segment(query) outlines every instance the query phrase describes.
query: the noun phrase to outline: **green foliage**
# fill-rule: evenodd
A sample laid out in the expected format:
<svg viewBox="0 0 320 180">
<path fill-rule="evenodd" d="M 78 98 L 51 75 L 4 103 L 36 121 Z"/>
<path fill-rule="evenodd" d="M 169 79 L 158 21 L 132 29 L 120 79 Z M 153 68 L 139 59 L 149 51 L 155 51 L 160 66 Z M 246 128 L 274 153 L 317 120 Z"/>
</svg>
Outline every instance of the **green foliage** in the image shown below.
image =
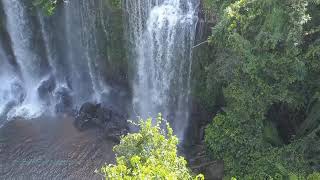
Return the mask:
<svg viewBox="0 0 320 180">
<path fill-rule="evenodd" d="M 36 7 L 40 7 L 43 11 L 45 13 L 48 15 L 52 15 L 53 14 L 57 4 L 58 0 L 33 0 L 33 5 Z"/>
<path fill-rule="evenodd" d="M 221 84 L 223 94 L 226 101 L 226 106 L 221 113 L 217 115 L 206 130 L 206 142 L 209 150 L 214 158 L 224 159 L 225 165 L 225 172 L 228 177 L 233 176 L 238 179 L 292 179 L 304 177 L 311 169 L 306 160 L 305 144 L 310 136 L 306 135 L 303 139 L 293 139 L 290 144 L 283 144 L 279 141 L 276 129 L 270 125 L 269 120 L 265 116 L 272 105 L 278 103 L 286 104 L 289 108 L 301 110 L 306 109 L 311 103 L 310 99 L 319 91 L 320 70 L 319 61 L 320 44 L 319 17 L 319 1 L 301 0 L 286 0 L 282 1 L 274 0 L 206 0 L 205 5 L 209 8 L 215 8 L 219 22 L 213 29 L 213 33 L 209 40 L 218 53 L 228 53 L 220 56 L 224 57 L 224 61 L 215 60 L 210 66 L 208 73 L 216 77 L 217 70 L 222 77 L 207 82 L 207 84 Z M 224 67 L 224 71 L 216 67 L 217 62 L 223 62 L 217 67 Z"/>
<path fill-rule="evenodd" d="M 127 52 L 124 50 L 126 46 L 126 40 L 124 36 L 123 37 L 124 32 L 123 21 L 123 15 L 121 9 L 114 8 L 110 8 L 106 2 L 105 6 L 110 10 L 105 16 L 106 21 L 101 28 L 106 31 L 105 35 L 106 41 L 104 54 L 107 61 L 108 70 L 106 72 L 106 76 L 107 80 L 114 82 L 120 82 L 118 83 L 126 85 L 128 80 L 128 74 L 131 68 L 130 63 L 127 58 Z"/>
<path fill-rule="evenodd" d="M 173 135 L 173 131 L 167 122 L 166 129 L 161 129 L 162 121 L 161 115 L 159 115 L 154 126 L 151 117 L 145 121 L 141 119 L 138 125 L 140 127 L 140 131 L 136 133 L 130 134 L 122 138 L 120 144 L 115 146 L 114 150 L 116 154 L 116 159 L 117 165 L 109 165 L 102 168 L 101 171 L 106 177 L 106 179 L 112 179 L 116 180 L 121 179 L 173 179 L 171 180 L 180 179 L 204 179 L 203 175 L 199 175 L 194 178 L 186 166 L 187 162 L 183 157 L 177 155 L 177 147 L 178 141 L 177 137 Z"/>
<path fill-rule="evenodd" d="M 112 7 L 117 8 L 121 8 L 122 2 L 122 0 L 110 0 Z"/>
<path fill-rule="evenodd" d="M 198 60 L 193 64 L 192 73 L 192 83 L 193 87 L 192 92 L 192 96 L 194 97 L 194 101 L 196 101 L 200 104 L 209 112 L 214 111 L 217 106 L 223 105 L 223 96 L 221 92 L 222 78 L 225 78 L 225 74 L 221 74 L 227 72 L 233 72 L 224 70 L 220 71 L 215 69 L 224 69 L 223 65 L 224 57 L 219 58 L 213 53 L 207 53 L 211 52 L 209 47 L 203 46 L 201 48 L 197 48 L 193 50 L 193 58 Z M 211 63 L 209 59 L 213 59 L 217 59 L 216 63 Z M 217 101 L 213 101 L 214 98 Z"/>
<path fill-rule="evenodd" d="M 319 180 L 320 178 L 320 173 L 318 172 L 319 173 L 315 172 L 314 173 L 309 175 L 307 179 L 308 180 Z"/>
</svg>

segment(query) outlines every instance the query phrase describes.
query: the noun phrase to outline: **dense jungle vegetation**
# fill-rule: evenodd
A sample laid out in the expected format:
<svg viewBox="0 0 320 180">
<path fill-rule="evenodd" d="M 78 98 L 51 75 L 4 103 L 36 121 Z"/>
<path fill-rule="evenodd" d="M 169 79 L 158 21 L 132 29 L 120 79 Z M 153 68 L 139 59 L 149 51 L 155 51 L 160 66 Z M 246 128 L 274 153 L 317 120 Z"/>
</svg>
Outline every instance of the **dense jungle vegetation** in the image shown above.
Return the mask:
<svg viewBox="0 0 320 180">
<path fill-rule="evenodd" d="M 221 100 L 216 94 L 224 96 L 220 106 L 220 110 L 206 130 L 205 141 L 213 158 L 224 159 L 226 176 L 233 176 L 239 179 L 304 179 L 307 174 L 320 170 L 320 133 L 319 92 L 320 68 L 319 64 L 320 56 L 320 1 L 314 0 L 287 0 L 281 1 L 273 0 L 205 0 L 205 8 L 216 13 L 217 24 L 212 28 L 212 34 L 209 38 L 210 47 L 213 58 L 208 64 L 205 79 L 208 87 L 215 87 L 216 91 L 206 88 L 212 93 L 204 93 Z M 209 101 L 218 102 L 211 98 Z M 319 179 L 318 175 L 315 179 Z"/>
<path fill-rule="evenodd" d="M 214 12 L 216 23 L 212 29 L 212 34 L 208 40 L 210 46 L 200 53 L 207 53 L 205 59 L 198 59 L 196 63 L 204 65 L 204 70 L 200 72 L 194 72 L 199 79 L 195 86 L 193 95 L 200 99 L 207 110 L 217 112 L 212 121 L 205 130 L 205 141 L 208 152 L 213 159 L 220 159 L 224 161 L 226 179 L 255 180 L 273 179 L 278 180 L 286 179 L 295 180 L 302 179 L 319 180 L 320 162 L 320 19 L 320 0 L 204 0 L 203 5 L 207 12 Z M 141 175 L 141 179 L 151 176 L 160 179 L 170 175 L 174 179 L 188 179 L 192 178 L 185 166 L 185 161 L 176 155 L 177 139 L 172 136 L 172 130 L 168 127 L 168 135 L 160 133 L 159 126 L 151 127 L 151 120 L 141 123 L 141 132 L 124 137 L 120 144 L 114 148 L 118 155 L 117 166 L 108 166 L 103 168 L 103 172 L 112 179 Z M 53 12 L 56 1 L 37 0 L 35 3 L 42 6 L 49 14 Z M 152 151 L 145 152 L 145 147 L 153 147 Z M 141 154 L 141 156 L 130 156 L 133 154 Z M 115 1 L 117 6 L 120 1 Z M 160 150 L 165 150 L 161 155 Z M 148 133 L 157 134 L 153 136 Z M 127 171 L 129 165 L 131 170 Z M 166 157 L 157 157 L 159 155 Z"/>
</svg>

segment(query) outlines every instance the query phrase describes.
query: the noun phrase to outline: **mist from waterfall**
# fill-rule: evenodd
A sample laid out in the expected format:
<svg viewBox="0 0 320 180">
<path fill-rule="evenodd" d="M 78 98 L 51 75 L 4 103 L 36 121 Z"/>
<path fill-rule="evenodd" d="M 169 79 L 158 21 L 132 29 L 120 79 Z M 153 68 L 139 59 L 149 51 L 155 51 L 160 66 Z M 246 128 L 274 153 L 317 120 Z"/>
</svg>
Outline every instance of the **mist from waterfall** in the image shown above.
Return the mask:
<svg viewBox="0 0 320 180">
<path fill-rule="evenodd" d="M 0 70 L 0 83 L 1 81 L 0 90 L 0 117 L 7 113 L 8 111 L 8 106 L 12 106 L 17 103 L 18 100 L 19 102 L 19 96 L 23 95 L 18 93 L 22 93 L 20 92 L 22 91 L 19 92 L 19 86 L 17 86 L 19 81 L 19 79 L 15 76 L 14 71 L 11 65 L 6 61 L 7 57 L 3 49 L 3 47 L 1 43 L 0 44 L 0 65 L 1 63 Z M 1 122 L 0 125 L 1 127 Z"/>
<path fill-rule="evenodd" d="M 133 103 L 136 114 L 144 118 L 151 116 L 152 117 L 156 116 L 160 111 L 164 117 L 170 121 L 175 131 L 179 138 L 183 138 L 185 130 L 188 124 L 189 108 L 190 80 L 191 67 L 192 65 L 191 54 L 195 33 L 197 21 L 197 9 L 198 1 L 194 0 L 125 0 L 124 10 L 127 14 L 128 24 L 128 37 L 134 49 L 133 58 L 135 61 L 135 78 L 133 84 L 134 96 Z"/>
<path fill-rule="evenodd" d="M 68 3 L 65 7 L 65 22 L 67 41 L 68 45 L 67 50 L 68 61 L 71 66 L 71 69 L 77 69 L 80 71 L 71 71 L 72 85 L 74 88 L 74 96 L 79 97 L 79 104 L 85 101 L 91 101 L 89 100 L 100 101 L 103 94 L 108 92 L 108 88 L 103 79 L 102 68 L 103 58 L 99 50 L 97 31 L 97 24 L 101 23 L 99 14 L 99 10 L 100 1 L 88 1 L 78 0 Z"/>
<path fill-rule="evenodd" d="M 5 29 L 11 42 L 0 42 L 0 80 L 2 84 L 0 89 L 0 126 L 3 119 L 10 119 L 16 117 L 23 117 L 27 119 L 35 118 L 45 113 L 54 113 L 62 110 L 66 106 L 77 107 L 86 102 L 100 102 L 102 97 L 108 94 L 108 86 L 104 78 L 105 68 L 105 56 L 103 46 L 106 30 L 97 27 L 102 27 L 105 20 L 105 16 L 103 12 L 104 0 L 94 0 L 90 1 L 76 0 L 65 3 L 58 9 L 56 14 L 52 16 L 45 16 L 42 11 L 30 7 L 32 3 L 21 0 L 1 0 L 1 2 L 5 17 Z M 12 55 L 4 47 L 4 43 L 12 49 Z"/>
<path fill-rule="evenodd" d="M 7 29 L 9 34 L 11 38 L 12 47 L 15 57 L 17 63 L 20 69 L 22 77 L 23 85 L 25 92 L 25 96 L 23 102 L 18 106 L 14 108 L 9 112 L 9 116 L 23 116 L 28 118 L 39 115 L 43 109 L 39 98 L 37 92 L 36 94 L 38 83 L 40 82 L 42 74 L 40 64 L 41 66 L 41 59 L 38 55 L 34 50 L 33 46 L 33 42 L 34 35 L 31 28 L 30 21 L 31 21 L 27 15 L 27 12 L 23 4 L 18 0 L 13 0 L 8 1 L 4 0 L 3 4 L 7 19 Z"/>
</svg>

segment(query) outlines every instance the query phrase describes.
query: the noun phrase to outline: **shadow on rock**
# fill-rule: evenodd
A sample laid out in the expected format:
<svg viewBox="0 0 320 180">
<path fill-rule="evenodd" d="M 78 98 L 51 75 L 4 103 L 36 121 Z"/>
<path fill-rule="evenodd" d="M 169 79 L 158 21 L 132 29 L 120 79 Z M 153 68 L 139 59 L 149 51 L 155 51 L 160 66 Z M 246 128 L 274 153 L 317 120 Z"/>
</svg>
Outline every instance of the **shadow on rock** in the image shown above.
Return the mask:
<svg viewBox="0 0 320 180">
<path fill-rule="evenodd" d="M 100 104 L 86 103 L 84 103 L 81 107 L 76 113 L 76 117 L 74 123 L 75 127 L 81 131 L 91 128 L 96 127 L 102 128 L 104 131 L 106 137 L 116 142 L 119 142 L 122 135 L 126 135 L 129 131 L 129 129 L 126 115 L 123 115 L 119 113 L 110 107 L 105 107 Z"/>
</svg>

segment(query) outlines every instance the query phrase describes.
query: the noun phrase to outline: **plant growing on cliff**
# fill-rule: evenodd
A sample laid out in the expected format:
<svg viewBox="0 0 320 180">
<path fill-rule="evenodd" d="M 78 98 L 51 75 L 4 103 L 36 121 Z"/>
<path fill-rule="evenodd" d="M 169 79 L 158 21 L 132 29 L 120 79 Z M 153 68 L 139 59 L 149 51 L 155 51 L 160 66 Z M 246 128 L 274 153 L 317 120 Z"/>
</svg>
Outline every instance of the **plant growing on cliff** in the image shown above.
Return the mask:
<svg viewBox="0 0 320 180">
<path fill-rule="evenodd" d="M 125 179 L 173 179 L 171 180 L 180 179 L 204 179 L 203 175 L 193 176 L 187 167 L 187 161 L 182 157 L 177 155 L 177 147 L 178 141 L 177 137 L 173 135 L 173 131 L 167 122 L 166 124 L 166 128 L 162 130 L 163 120 L 160 114 L 153 126 L 153 120 L 150 118 L 145 121 L 141 119 L 137 125 L 140 127 L 140 132 L 129 134 L 121 138 L 120 144 L 115 146 L 113 149 L 116 154 L 116 165 L 108 165 L 101 168 L 101 173 L 108 179 L 114 180 Z"/>
<path fill-rule="evenodd" d="M 59 0 L 33 0 L 33 2 L 32 2 L 35 7 L 40 7 L 43 11 L 44 13 L 48 15 L 52 15 L 53 14 L 57 4 Z"/>
<path fill-rule="evenodd" d="M 119 8 L 120 9 L 122 4 L 122 0 L 110 0 L 110 2 L 111 6 L 115 8 Z"/>
</svg>

